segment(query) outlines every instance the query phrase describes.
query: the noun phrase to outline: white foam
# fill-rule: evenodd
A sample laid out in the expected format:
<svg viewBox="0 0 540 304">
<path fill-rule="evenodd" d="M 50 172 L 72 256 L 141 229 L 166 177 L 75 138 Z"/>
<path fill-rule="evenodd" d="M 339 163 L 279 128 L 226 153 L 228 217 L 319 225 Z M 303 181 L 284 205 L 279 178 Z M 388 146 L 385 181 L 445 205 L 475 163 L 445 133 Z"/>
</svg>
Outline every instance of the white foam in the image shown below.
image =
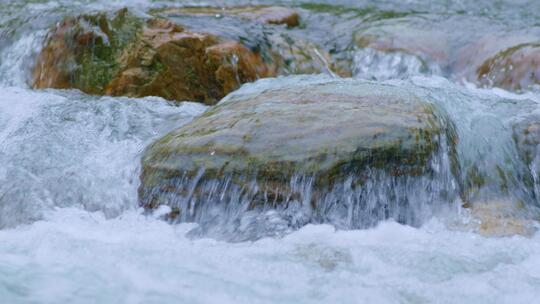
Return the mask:
<svg viewBox="0 0 540 304">
<path fill-rule="evenodd" d="M 463 303 L 533 303 L 540 295 L 540 235 L 530 239 L 519 237 L 500 239 L 487 239 L 472 233 L 450 231 L 438 222 L 432 222 L 419 230 L 387 221 L 370 230 L 336 231 L 331 225 L 308 226 L 282 239 L 267 238 L 255 242 L 227 243 L 209 239 L 191 240 L 184 234 L 194 226 L 189 224 L 169 225 L 152 217 L 145 217 L 137 211 L 129 211 L 118 218 L 107 220 L 102 213 L 90 213 L 74 208 L 56 210 L 48 215 L 44 221 L 10 230 L 0 231 L 0 297 L 8 302 L 89 303 L 277 303 L 407 303 L 426 302 L 451 303 L 458 299 Z"/>
</svg>

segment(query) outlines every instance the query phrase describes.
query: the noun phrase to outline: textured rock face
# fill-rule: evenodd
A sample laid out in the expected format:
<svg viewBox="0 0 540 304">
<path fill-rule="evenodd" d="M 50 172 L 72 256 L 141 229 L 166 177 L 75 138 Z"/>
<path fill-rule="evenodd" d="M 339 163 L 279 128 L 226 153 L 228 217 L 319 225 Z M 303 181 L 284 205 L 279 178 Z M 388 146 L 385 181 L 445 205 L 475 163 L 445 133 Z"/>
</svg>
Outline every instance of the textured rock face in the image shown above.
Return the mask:
<svg viewBox="0 0 540 304">
<path fill-rule="evenodd" d="M 477 82 L 484 86 L 491 86 L 500 87 L 508 90 L 519 91 L 526 89 L 536 84 L 540 84 L 540 49 L 538 45 L 525 44 L 511 47 L 499 53 L 495 56 L 485 61 L 477 70 Z"/>
<path fill-rule="evenodd" d="M 226 196 L 236 193 L 247 199 L 248 206 L 286 204 L 288 199 L 303 195 L 295 181 L 310 179 L 309 187 L 314 191 L 308 201 L 316 209 L 323 199 L 317 192 L 330 193 L 335 186 L 354 176 L 352 183 L 360 187 L 372 170 L 393 178 L 421 176 L 430 172 L 429 161 L 439 146 L 444 127 L 440 123 L 431 105 L 395 87 L 343 80 L 320 83 L 294 84 L 281 83 L 284 87 L 262 90 L 245 88 L 228 96 L 219 104 L 191 123 L 167 135 L 149 147 L 143 156 L 140 195 L 142 205 L 147 208 L 154 208 L 165 203 L 180 213 L 185 212 L 180 206 L 187 201 L 199 199 L 202 204 L 214 204 L 208 199 L 217 191 Z M 228 186 L 211 187 L 211 181 L 228 181 Z M 346 190 L 338 190 L 337 194 L 343 196 Z"/>
<path fill-rule="evenodd" d="M 110 19 L 106 14 L 84 15 L 64 19 L 49 33 L 43 49 L 37 60 L 33 73 L 33 87 L 38 88 L 77 88 L 85 92 L 93 94 L 103 94 L 111 79 L 113 79 L 120 68 L 117 59 L 121 54 L 124 48 L 135 41 L 143 25 L 141 20 L 131 15 L 125 10 L 121 10 Z"/>
<path fill-rule="evenodd" d="M 135 96 L 160 96 L 170 100 L 190 100 L 203 101 L 209 104 L 213 104 L 227 93 L 233 91 L 243 83 L 255 80 L 260 77 L 267 77 L 273 75 L 259 55 L 252 52 L 240 43 L 233 41 L 222 40 L 212 34 L 187 32 L 175 24 L 165 20 L 151 19 L 140 35 L 140 39 L 123 52 L 121 59 L 122 69 L 118 76 L 113 79 L 106 89 L 106 93 L 112 95 Z"/>
<path fill-rule="evenodd" d="M 189 8 L 177 8 L 156 10 L 152 12 L 155 16 L 183 24 L 189 31 L 209 33 L 235 41 L 241 41 L 247 48 L 257 51 L 276 75 L 331 73 L 347 76 L 345 69 L 338 69 L 330 54 L 311 40 L 312 35 L 303 35 L 297 32 L 298 28 L 291 28 L 297 21 L 291 22 L 290 19 L 297 20 L 299 14 L 291 9 L 276 7 L 239 7 L 227 8 L 201 7 L 193 7 Z M 289 27 L 280 26 L 287 23 Z"/>
<path fill-rule="evenodd" d="M 211 34 L 185 31 L 180 25 L 161 19 L 144 20 L 131 15 L 127 10 L 122 10 L 110 19 L 104 14 L 69 18 L 61 22 L 51 33 L 47 39 L 45 47 L 38 59 L 34 72 L 34 88 L 78 88 L 87 93 L 96 94 L 124 95 L 133 97 L 152 96 L 160 96 L 170 100 L 193 100 L 212 104 L 243 83 L 266 77 L 275 75 L 258 54 L 236 41 L 221 38 Z"/>
<path fill-rule="evenodd" d="M 189 100 L 213 104 L 230 92 L 238 88 L 241 84 L 261 78 L 300 73 L 332 73 L 332 60 L 330 55 L 311 42 L 291 36 L 281 24 L 291 27 L 298 24 L 299 16 L 294 10 L 278 7 L 244 7 L 218 11 L 229 17 L 216 18 L 217 8 L 191 8 L 154 11 L 155 18 L 146 19 L 132 15 L 126 8 L 111 16 L 104 13 L 67 18 L 58 24 L 48 35 L 44 48 L 38 58 L 33 73 L 33 88 L 75 88 L 91 94 L 119 95 L 132 97 L 155 96 L 178 101 Z"/>
</svg>

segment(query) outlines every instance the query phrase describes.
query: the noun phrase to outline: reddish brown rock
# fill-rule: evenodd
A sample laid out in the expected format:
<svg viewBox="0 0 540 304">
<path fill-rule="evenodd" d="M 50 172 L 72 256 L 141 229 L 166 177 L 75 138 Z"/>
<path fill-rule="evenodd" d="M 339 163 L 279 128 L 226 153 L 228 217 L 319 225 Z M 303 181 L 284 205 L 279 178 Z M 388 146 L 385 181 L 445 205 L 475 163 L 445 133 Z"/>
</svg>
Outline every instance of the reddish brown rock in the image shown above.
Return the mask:
<svg viewBox="0 0 540 304">
<path fill-rule="evenodd" d="M 39 57 L 33 74 L 34 78 L 33 84 L 34 88 L 77 88 L 87 93 L 129 96 L 133 97 L 158 96 L 171 100 L 191 100 L 213 104 L 243 83 L 275 75 L 275 69 L 270 68 L 257 53 L 250 50 L 238 42 L 223 38 L 210 34 L 186 31 L 182 26 L 163 19 L 151 19 L 146 21 L 130 14 L 126 9 L 118 12 L 111 18 L 104 14 L 88 15 L 67 19 L 58 24 L 51 32 Z"/>
<path fill-rule="evenodd" d="M 540 45 L 535 45 L 527 44 L 515 46 L 503 51 L 495 56 L 485 61 L 482 65 L 477 68 L 476 72 L 477 82 L 484 86 L 495 86 L 514 91 L 521 91 L 530 87 L 536 84 L 540 84 Z"/>
<path fill-rule="evenodd" d="M 120 74 L 114 78 L 106 90 L 106 94 L 138 97 L 152 95 L 159 96 L 172 100 L 196 100 L 211 104 L 237 88 L 243 83 L 253 81 L 261 77 L 267 77 L 273 75 L 259 55 L 252 52 L 238 42 L 222 40 L 218 37 L 210 34 L 189 32 L 180 30 L 175 26 L 165 23 L 158 26 L 143 29 L 140 40 L 133 46 L 125 51 L 121 60 L 125 65 Z"/>
<path fill-rule="evenodd" d="M 243 6 L 241 7 L 220 8 L 214 7 L 195 7 L 171 8 L 157 11 L 160 13 L 169 14 L 192 15 L 233 16 L 237 16 L 246 19 L 268 24 L 281 24 L 293 27 L 300 25 L 300 16 L 296 10 L 290 8 L 275 6 Z"/>
<path fill-rule="evenodd" d="M 264 23 L 271 24 L 284 24 L 290 27 L 294 27 L 299 25 L 300 21 L 300 17 L 298 13 L 294 10 L 289 8 L 281 7 L 264 7 L 256 10 L 248 11 L 238 14 L 241 16 Z"/>
</svg>

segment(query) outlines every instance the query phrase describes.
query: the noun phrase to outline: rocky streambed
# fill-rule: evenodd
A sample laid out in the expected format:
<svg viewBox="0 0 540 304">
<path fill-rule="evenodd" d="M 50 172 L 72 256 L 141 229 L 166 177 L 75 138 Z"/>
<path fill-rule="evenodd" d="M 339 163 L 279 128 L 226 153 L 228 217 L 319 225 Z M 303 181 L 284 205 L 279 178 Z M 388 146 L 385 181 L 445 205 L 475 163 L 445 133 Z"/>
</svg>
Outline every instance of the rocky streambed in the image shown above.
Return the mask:
<svg viewBox="0 0 540 304">
<path fill-rule="evenodd" d="M 134 97 L 157 96 L 173 102 L 191 101 L 213 106 L 190 123 L 170 133 L 148 146 L 143 152 L 139 204 L 150 211 L 166 206 L 166 220 L 198 222 L 202 232 L 233 235 L 232 239 L 256 238 L 274 232 L 263 215 L 274 210 L 285 231 L 311 223 L 330 223 L 340 228 L 366 228 L 386 219 L 417 226 L 439 213 L 458 208 L 488 210 L 490 227 L 516 220 L 522 228 L 509 231 L 528 234 L 538 216 L 537 121 L 534 102 L 508 109 L 504 97 L 479 101 L 455 88 L 469 82 L 481 87 L 497 87 L 519 93 L 534 89 L 538 82 L 536 63 L 540 56 L 536 50 L 538 26 L 524 28 L 482 17 L 415 12 L 402 13 L 373 9 L 345 9 L 338 6 L 305 4 L 296 6 L 158 7 L 144 11 L 123 8 L 115 12 L 92 12 L 64 17 L 49 29 L 28 81 L 33 88 L 79 89 L 87 94 Z M 412 77 L 438 75 L 457 83 L 438 90 L 410 84 Z M 486 113 L 473 119 L 466 109 L 474 110 L 486 106 Z M 259 219 L 247 225 L 242 220 L 247 214 Z M 490 134 L 482 129 L 501 128 L 501 134 Z M 506 234 L 505 229 L 494 228 L 495 235 Z M 496 141 L 485 136 L 501 136 Z"/>
<path fill-rule="evenodd" d="M 4 0 L 0 4 L 0 302 L 13 303 L 435 303 L 533 303 L 539 298 L 540 138 L 540 95 L 538 91 L 539 1 L 399 1 L 345 0 L 325 1 L 233 0 L 192 3 L 165 0 L 131 1 Z"/>
</svg>

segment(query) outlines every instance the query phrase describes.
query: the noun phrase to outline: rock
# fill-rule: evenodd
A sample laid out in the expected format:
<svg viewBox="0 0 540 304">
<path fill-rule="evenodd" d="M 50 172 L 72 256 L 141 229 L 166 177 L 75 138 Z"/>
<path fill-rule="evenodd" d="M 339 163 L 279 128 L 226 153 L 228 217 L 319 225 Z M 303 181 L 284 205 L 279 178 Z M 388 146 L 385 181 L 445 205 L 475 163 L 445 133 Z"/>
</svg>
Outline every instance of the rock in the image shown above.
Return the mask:
<svg viewBox="0 0 540 304">
<path fill-rule="evenodd" d="M 518 92 L 540 83 L 540 52 L 538 36 L 540 28 L 520 29 L 513 29 L 506 25 L 494 23 L 484 18 L 465 16 L 438 16 L 426 14 L 413 15 L 372 21 L 362 24 L 355 34 L 355 45 L 361 49 L 372 49 L 386 54 L 394 53 L 412 55 L 419 59 L 427 67 L 436 66 L 440 69 L 426 68 L 425 71 L 437 71 L 445 76 L 458 80 L 466 80 L 485 87 L 497 87 Z M 471 28 L 476 29 L 472 33 Z"/>
<path fill-rule="evenodd" d="M 477 68 L 476 75 L 476 81 L 480 84 L 484 86 L 490 87 L 494 86 L 513 91 L 521 91 L 534 85 L 540 84 L 540 49 L 539 45 L 524 44 L 511 47 L 501 52 L 495 56 L 486 60 L 482 65 Z"/>
<path fill-rule="evenodd" d="M 299 25 L 300 21 L 300 15 L 294 9 L 276 6 L 243 6 L 241 7 L 218 8 L 216 7 L 195 7 L 173 8 L 164 9 L 153 11 L 167 14 L 190 15 L 205 15 L 214 17 L 227 16 L 235 16 L 262 23 L 269 24 L 286 25 L 289 27 L 294 27 Z"/>
<path fill-rule="evenodd" d="M 68 18 L 57 25 L 48 36 L 45 46 L 38 59 L 34 72 L 34 88 L 77 88 L 87 93 L 96 94 L 124 95 L 133 97 L 158 96 L 171 100 L 193 100 L 212 104 L 243 83 L 275 75 L 258 53 L 252 51 L 237 41 L 221 38 L 211 34 L 186 31 L 182 26 L 166 20 L 156 19 L 146 20 L 133 16 L 125 9 L 118 12 L 110 19 L 106 14 L 84 15 L 73 18 Z"/>
<path fill-rule="evenodd" d="M 516 205 L 504 200 L 498 200 L 500 201 L 479 202 L 472 205 L 470 209 L 470 214 L 473 221 L 469 224 L 473 230 L 482 235 L 488 237 L 506 237 L 518 235 L 529 237 L 533 235 L 537 229 L 537 222 L 519 213 L 519 209 Z"/>
<path fill-rule="evenodd" d="M 536 158 L 537 160 L 539 154 L 540 134 L 540 117 L 530 117 L 514 125 L 513 130 L 513 137 L 516 144 L 516 147 L 520 156 L 525 163 L 530 166 Z"/>
<path fill-rule="evenodd" d="M 243 203 L 249 209 L 258 206 L 286 206 L 290 201 L 301 197 L 305 206 L 323 212 L 323 204 L 330 204 L 327 208 L 342 208 L 347 190 L 335 187 L 357 187 L 358 191 L 366 191 L 360 186 L 366 182 L 375 182 L 377 175 L 388 177 L 381 185 L 392 184 L 396 192 L 403 181 L 431 173 L 430 160 L 438 149 L 441 135 L 445 130 L 432 105 L 397 87 L 344 80 L 316 82 L 295 77 L 259 82 L 254 86 L 246 86 L 222 100 L 219 104 L 191 123 L 167 135 L 147 148 L 143 156 L 140 193 L 141 205 L 149 209 L 168 204 L 183 220 L 194 220 L 200 217 L 200 210 L 219 203 L 226 204 Z M 367 218 L 374 221 L 393 213 L 372 201 L 372 205 L 359 213 L 383 213 Z M 350 218 L 349 228 L 365 225 L 359 218 Z M 382 204 L 390 204 L 396 197 L 382 199 Z M 369 194 L 355 194 L 366 201 Z M 408 210 L 406 201 L 402 201 L 403 207 Z"/>
<path fill-rule="evenodd" d="M 269 22 L 261 22 L 259 18 L 246 18 L 253 12 L 272 10 L 290 10 L 290 9 L 270 7 L 235 7 L 226 9 L 211 7 L 193 7 L 189 8 L 181 8 L 163 9 L 152 11 L 155 16 L 185 25 L 190 31 L 210 33 L 219 37 L 223 37 L 235 41 L 240 41 L 251 50 L 257 50 L 260 55 L 275 75 L 306 74 L 328 73 L 343 76 L 351 75 L 343 68 L 338 68 L 332 57 L 326 50 L 310 40 L 311 35 L 301 35 L 293 31 L 267 24 Z"/>
<path fill-rule="evenodd" d="M 464 79 L 478 84 L 484 87 L 497 87 L 518 92 L 528 88 L 538 83 L 538 47 L 538 36 L 539 30 L 533 28 L 527 31 L 503 31 L 485 34 L 475 41 L 464 46 L 456 51 L 453 67 L 455 78 Z"/>
<path fill-rule="evenodd" d="M 103 94 L 107 86 L 119 70 L 117 59 L 128 45 L 135 41 L 143 25 L 141 20 L 131 15 L 125 10 L 120 10 L 111 19 L 104 13 L 92 15 L 83 15 L 76 17 L 69 17 L 60 22 L 49 32 L 45 45 L 38 58 L 33 73 L 33 88 L 57 88 L 61 89 L 76 88 L 91 94 Z"/>
<path fill-rule="evenodd" d="M 173 23 L 161 20 L 158 24 L 154 23 L 145 28 L 141 34 L 140 39 L 124 52 L 120 60 L 123 64 L 122 69 L 118 76 L 114 78 L 106 89 L 106 94 L 138 97 L 143 96 L 160 96 L 170 100 L 195 100 L 213 104 L 227 93 L 236 89 L 243 83 L 255 80 L 260 77 L 274 76 L 259 55 L 252 52 L 240 43 L 233 41 L 224 41 L 211 34 L 187 32 L 180 29 Z"/>
</svg>

